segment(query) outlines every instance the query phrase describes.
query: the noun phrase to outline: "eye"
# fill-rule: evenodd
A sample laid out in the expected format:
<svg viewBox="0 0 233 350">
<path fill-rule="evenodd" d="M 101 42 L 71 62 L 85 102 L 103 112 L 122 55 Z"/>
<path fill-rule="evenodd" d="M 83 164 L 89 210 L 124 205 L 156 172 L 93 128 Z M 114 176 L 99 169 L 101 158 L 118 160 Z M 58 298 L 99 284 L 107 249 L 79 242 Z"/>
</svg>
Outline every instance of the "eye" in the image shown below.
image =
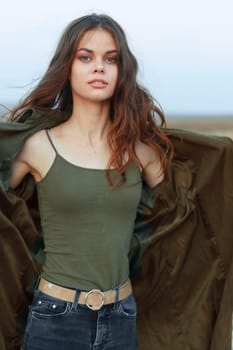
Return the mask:
<svg viewBox="0 0 233 350">
<path fill-rule="evenodd" d="M 78 59 L 83 62 L 90 62 L 91 61 L 91 57 L 87 55 L 80 55 L 82 56 L 78 56 Z"/>
<path fill-rule="evenodd" d="M 106 60 L 108 63 L 113 63 L 113 64 L 117 63 L 118 59 L 117 61 L 117 57 L 107 57 Z"/>
</svg>

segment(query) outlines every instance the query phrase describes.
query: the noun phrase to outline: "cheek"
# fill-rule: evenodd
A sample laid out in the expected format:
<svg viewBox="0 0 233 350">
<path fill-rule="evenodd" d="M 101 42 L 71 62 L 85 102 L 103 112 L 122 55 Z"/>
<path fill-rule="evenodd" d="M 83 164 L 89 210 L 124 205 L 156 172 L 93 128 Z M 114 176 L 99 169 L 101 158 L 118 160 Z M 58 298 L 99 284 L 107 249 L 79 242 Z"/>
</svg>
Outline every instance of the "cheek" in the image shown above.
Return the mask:
<svg viewBox="0 0 233 350">
<path fill-rule="evenodd" d="M 115 86 L 116 86 L 118 78 L 118 69 L 116 68 L 112 73 L 112 81 L 113 81 Z"/>
<path fill-rule="evenodd" d="M 78 69 L 76 65 L 74 65 L 73 67 L 72 65 L 71 72 L 71 80 L 75 81 L 80 74 L 80 70 Z"/>
<path fill-rule="evenodd" d="M 72 65 L 71 68 L 71 78 L 81 77 L 85 75 L 87 70 L 87 67 L 85 65 L 81 64 L 80 64 L 78 60 L 75 60 Z"/>
<path fill-rule="evenodd" d="M 83 75 L 82 69 L 81 71 L 76 65 L 71 68 L 70 81 L 72 89 L 73 88 L 77 88 L 83 83 L 83 79 L 84 73 Z"/>
</svg>

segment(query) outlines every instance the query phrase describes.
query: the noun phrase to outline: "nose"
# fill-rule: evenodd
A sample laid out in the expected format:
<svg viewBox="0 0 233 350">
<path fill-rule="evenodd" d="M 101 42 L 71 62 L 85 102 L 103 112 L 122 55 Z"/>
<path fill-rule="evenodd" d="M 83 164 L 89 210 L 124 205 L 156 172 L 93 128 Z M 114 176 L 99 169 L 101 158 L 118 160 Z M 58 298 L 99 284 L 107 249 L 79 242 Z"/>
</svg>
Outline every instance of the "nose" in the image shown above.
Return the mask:
<svg viewBox="0 0 233 350">
<path fill-rule="evenodd" d="M 104 68 L 103 65 L 97 65 L 94 70 L 94 72 L 99 72 L 97 73 L 101 72 L 104 72 Z"/>
</svg>

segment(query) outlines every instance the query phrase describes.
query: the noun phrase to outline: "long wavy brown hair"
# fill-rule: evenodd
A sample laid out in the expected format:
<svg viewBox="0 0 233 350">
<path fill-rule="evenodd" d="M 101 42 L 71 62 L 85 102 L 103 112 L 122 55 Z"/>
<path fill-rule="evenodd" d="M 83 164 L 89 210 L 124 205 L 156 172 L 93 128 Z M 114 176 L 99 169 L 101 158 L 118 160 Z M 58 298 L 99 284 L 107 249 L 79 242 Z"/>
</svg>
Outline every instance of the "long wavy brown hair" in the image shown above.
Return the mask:
<svg viewBox="0 0 233 350">
<path fill-rule="evenodd" d="M 134 161 L 143 169 L 142 165 L 135 152 L 135 145 L 138 139 L 152 148 L 160 158 L 161 164 L 161 171 L 166 169 L 169 159 L 171 159 L 173 152 L 173 148 L 171 142 L 162 130 L 166 125 L 164 114 L 161 107 L 145 88 L 139 85 L 137 81 L 138 64 L 135 57 L 129 48 L 125 34 L 120 25 L 113 19 L 106 14 L 94 14 L 83 16 L 71 22 L 67 27 L 61 37 L 54 55 L 52 58 L 47 70 L 39 83 L 27 97 L 12 110 L 10 117 L 11 121 L 17 120 L 27 109 L 35 109 L 40 111 L 52 118 L 55 111 L 68 111 L 72 114 L 72 95 L 70 81 L 71 66 L 76 53 L 76 50 L 79 42 L 85 33 L 90 30 L 101 28 L 111 33 L 115 40 L 119 51 L 118 64 L 118 79 L 115 92 L 111 102 L 111 128 L 108 135 L 108 141 L 112 151 L 112 155 L 108 164 L 108 169 L 114 167 L 121 176 L 121 180 L 118 185 L 124 182 L 124 172 L 129 162 Z M 110 171 L 107 169 L 107 176 L 111 186 L 114 186 L 113 180 L 110 175 Z M 127 165 L 124 161 L 124 154 L 129 154 L 129 161 Z M 157 125 L 156 116 L 159 122 Z"/>
</svg>

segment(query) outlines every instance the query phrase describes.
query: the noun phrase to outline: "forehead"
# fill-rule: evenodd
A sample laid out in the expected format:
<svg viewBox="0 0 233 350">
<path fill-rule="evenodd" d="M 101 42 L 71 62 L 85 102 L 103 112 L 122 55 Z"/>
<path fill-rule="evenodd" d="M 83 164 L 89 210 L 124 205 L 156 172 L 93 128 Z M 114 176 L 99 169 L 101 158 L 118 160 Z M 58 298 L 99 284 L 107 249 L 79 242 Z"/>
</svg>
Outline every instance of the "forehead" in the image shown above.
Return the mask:
<svg viewBox="0 0 233 350">
<path fill-rule="evenodd" d="M 117 46 L 116 41 L 113 35 L 113 34 L 106 30 L 101 28 L 90 30 L 89 30 L 85 32 L 79 41 L 77 47 L 77 49 L 83 48 L 87 48 L 91 50 L 95 51 L 99 49 L 106 49 L 106 51 L 111 50 L 117 50 Z"/>
</svg>

